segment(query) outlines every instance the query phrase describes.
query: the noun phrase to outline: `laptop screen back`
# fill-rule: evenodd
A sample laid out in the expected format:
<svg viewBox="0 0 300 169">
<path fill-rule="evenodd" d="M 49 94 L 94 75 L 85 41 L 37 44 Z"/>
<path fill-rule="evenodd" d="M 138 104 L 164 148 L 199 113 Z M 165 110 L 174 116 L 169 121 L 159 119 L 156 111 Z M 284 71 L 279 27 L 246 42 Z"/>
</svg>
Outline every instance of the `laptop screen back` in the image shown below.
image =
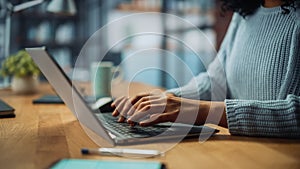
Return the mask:
<svg viewBox="0 0 300 169">
<path fill-rule="evenodd" d="M 61 68 L 57 63 L 47 52 L 45 47 L 39 47 L 37 48 L 26 48 L 27 53 L 28 52 L 49 82 L 64 102 L 77 118 L 87 133 L 98 145 L 103 146 L 103 145 L 108 146 L 113 146 L 114 142 L 111 137 L 110 137 L 101 123 L 95 116 L 92 109 L 88 105 L 81 95 L 79 91 L 74 87 L 74 83 L 69 79 Z M 97 135 L 101 137 L 102 139 L 98 138 Z"/>
</svg>

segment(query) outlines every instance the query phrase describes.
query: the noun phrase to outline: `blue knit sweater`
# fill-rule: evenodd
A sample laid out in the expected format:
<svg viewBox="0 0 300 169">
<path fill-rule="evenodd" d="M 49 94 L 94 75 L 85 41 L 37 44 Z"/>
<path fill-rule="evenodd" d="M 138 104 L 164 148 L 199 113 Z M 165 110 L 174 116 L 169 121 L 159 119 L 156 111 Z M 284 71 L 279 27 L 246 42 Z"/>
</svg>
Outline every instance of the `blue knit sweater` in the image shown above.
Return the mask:
<svg viewBox="0 0 300 169">
<path fill-rule="evenodd" d="M 255 13 L 244 18 L 235 13 L 234 15 L 217 57 L 209 66 L 206 73 L 201 73 L 186 85 L 180 88 L 168 90 L 178 96 L 194 99 L 225 101 L 228 126 L 231 134 L 236 135 L 279 137 L 296 138 L 300 138 L 300 18 L 297 14 L 298 10 L 290 9 L 290 14 L 283 14 L 281 7 L 269 8 L 260 7 Z"/>
</svg>

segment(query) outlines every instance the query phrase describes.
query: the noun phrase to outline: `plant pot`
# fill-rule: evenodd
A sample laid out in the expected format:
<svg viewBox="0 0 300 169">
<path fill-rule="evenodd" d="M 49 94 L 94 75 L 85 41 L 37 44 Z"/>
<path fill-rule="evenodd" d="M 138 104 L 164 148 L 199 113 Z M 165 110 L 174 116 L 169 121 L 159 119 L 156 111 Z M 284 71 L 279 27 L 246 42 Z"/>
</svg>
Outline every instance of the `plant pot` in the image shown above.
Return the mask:
<svg viewBox="0 0 300 169">
<path fill-rule="evenodd" d="M 38 76 L 29 76 L 19 77 L 13 76 L 11 85 L 13 92 L 14 92 L 18 94 L 31 94 L 37 92 L 39 84 L 39 81 Z"/>
</svg>

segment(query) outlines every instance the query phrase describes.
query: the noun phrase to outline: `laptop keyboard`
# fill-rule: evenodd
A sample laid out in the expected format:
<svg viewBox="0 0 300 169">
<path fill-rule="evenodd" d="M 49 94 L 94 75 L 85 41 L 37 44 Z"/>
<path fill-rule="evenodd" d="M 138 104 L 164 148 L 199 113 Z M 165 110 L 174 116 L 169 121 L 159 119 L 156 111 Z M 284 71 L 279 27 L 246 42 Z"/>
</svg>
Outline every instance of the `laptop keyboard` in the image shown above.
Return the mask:
<svg viewBox="0 0 300 169">
<path fill-rule="evenodd" d="M 111 131 L 113 133 L 125 138 L 142 138 L 155 136 L 160 134 L 166 131 L 169 127 L 170 126 L 162 127 L 142 127 L 137 125 L 133 127 L 130 126 L 126 123 L 121 123 L 117 122 L 117 120 L 118 118 L 112 116 L 111 113 L 105 113 L 101 114 L 96 114 L 99 119 L 101 120 L 104 127 Z"/>
</svg>

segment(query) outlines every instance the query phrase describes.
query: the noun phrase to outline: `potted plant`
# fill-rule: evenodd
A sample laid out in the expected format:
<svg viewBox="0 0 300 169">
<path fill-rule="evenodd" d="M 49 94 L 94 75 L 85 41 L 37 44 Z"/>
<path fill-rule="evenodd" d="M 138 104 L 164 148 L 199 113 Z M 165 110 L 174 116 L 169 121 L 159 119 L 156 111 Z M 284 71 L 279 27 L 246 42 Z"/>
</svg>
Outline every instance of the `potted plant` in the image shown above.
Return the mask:
<svg viewBox="0 0 300 169">
<path fill-rule="evenodd" d="M 40 73 L 40 71 L 33 61 L 29 55 L 25 50 L 22 50 L 18 52 L 18 53 L 7 58 L 2 62 L 2 66 L 0 70 L 0 75 L 4 76 L 2 77 L 10 76 L 12 77 L 12 81 L 11 86 L 13 91 L 17 93 L 23 94 L 27 94 L 36 92 L 38 87 L 39 81 L 38 76 Z"/>
</svg>

